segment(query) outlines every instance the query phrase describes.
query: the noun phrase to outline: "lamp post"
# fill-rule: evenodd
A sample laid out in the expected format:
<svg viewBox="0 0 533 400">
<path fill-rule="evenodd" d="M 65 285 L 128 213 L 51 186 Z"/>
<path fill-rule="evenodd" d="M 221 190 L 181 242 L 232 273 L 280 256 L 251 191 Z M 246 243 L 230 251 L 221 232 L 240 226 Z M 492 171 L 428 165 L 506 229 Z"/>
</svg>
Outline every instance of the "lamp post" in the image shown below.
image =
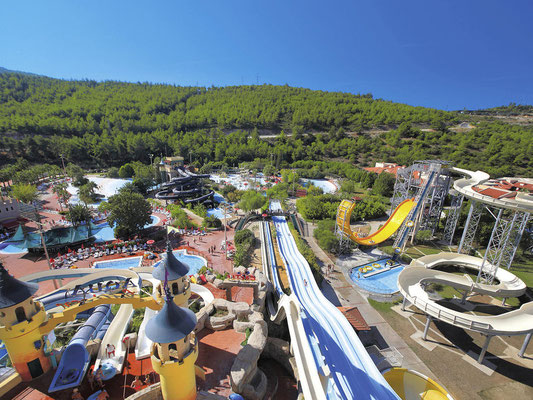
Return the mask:
<svg viewBox="0 0 533 400">
<path fill-rule="evenodd" d="M 228 245 L 227 241 L 226 224 L 226 215 L 227 217 L 226 208 L 226 203 L 221 203 L 223 204 L 224 214 L 224 241 L 225 245 L 224 249 L 225 253 L 225 257 L 227 260 L 227 253 Z"/>
<path fill-rule="evenodd" d="M 40 236 L 48 266 L 49 270 L 53 269 L 50 262 L 50 259 L 48 251 L 43 233 L 41 220 L 40 215 L 37 210 L 37 208 L 34 203 L 35 217 L 35 221 L 38 227 L 38 231 Z M 54 288 L 58 290 L 58 285 L 56 279 L 53 279 Z"/>
</svg>

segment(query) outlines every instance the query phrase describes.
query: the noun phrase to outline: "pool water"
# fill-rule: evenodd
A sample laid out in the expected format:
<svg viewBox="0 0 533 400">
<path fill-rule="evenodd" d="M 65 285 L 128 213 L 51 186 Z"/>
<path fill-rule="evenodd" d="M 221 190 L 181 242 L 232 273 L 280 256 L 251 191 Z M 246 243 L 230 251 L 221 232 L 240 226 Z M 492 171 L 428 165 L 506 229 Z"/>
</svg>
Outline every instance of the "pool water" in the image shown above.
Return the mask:
<svg viewBox="0 0 533 400">
<path fill-rule="evenodd" d="M 184 250 L 176 250 L 172 252 L 177 259 L 185 264 L 189 267 L 189 271 L 188 275 L 193 275 L 197 273 L 202 267 L 207 265 L 207 261 L 203 257 L 192 255 L 186 254 Z M 155 267 L 158 265 L 160 261 L 153 266 Z"/>
<path fill-rule="evenodd" d="M 98 225 L 98 231 L 94 234 L 96 243 L 101 243 L 103 242 L 115 240 L 114 231 L 112 227 L 106 222 L 105 223 Z M 144 227 L 147 228 L 156 225 L 160 221 L 159 217 L 152 215 L 151 218 L 151 222 Z"/>
<path fill-rule="evenodd" d="M 226 202 L 225 198 L 220 194 L 216 192 L 215 193 L 213 197 L 215 199 L 213 200 L 219 203 L 221 203 Z"/>
<path fill-rule="evenodd" d="M 112 260 L 104 261 L 94 262 L 94 268 L 105 268 L 120 269 L 124 269 L 135 268 L 140 266 L 142 261 L 141 255 L 136 257 L 132 257 Z"/>
<path fill-rule="evenodd" d="M 122 179 L 108 178 L 93 176 L 87 176 L 88 179 L 98 185 L 96 192 L 104 196 L 105 197 L 93 205 L 97 205 L 106 200 L 113 195 L 118 194 L 119 189 L 127 183 L 132 181 L 129 179 Z M 69 199 L 69 203 L 74 204 L 78 204 L 80 201 L 78 195 L 78 189 L 71 184 L 68 184 L 67 191 L 73 196 Z"/>
<path fill-rule="evenodd" d="M 219 219 L 222 220 L 224 219 L 224 210 L 220 208 L 213 208 L 215 209 L 211 209 L 207 210 L 207 216 L 214 216 Z M 232 215 L 228 212 L 227 211 L 226 218 L 228 218 Z"/>
<path fill-rule="evenodd" d="M 353 268 L 350 273 L 350 276 L 353 282 L 366 291 L 381 294 L 392 294 L 398 292 L 399 290 L 397 282 L 399 273 L 404 269 L 404 266 L 398 266 L 371 276 L 366 277 L 360 272 L 360 268 L 364 268 L 377 263 L 383 267 L 390 258 L 386 258 L 378 261 L 374 261 L 370 263 Z M 373 268 L 371 272 L 378 271 L 380 269 Z"/>
<path fill-rule="evenodd" d="M 314 186 L 321 188 L 323 192 L 323 193 L 327 194 L 330 193 L 334 193 L 338 190 L 335 184 L 327 180 L 323 179 L 312 179 L 302 178 L 301 181 L 302 181 L 304 186 L 308 186 L 311 182 Z"/>
</svg>

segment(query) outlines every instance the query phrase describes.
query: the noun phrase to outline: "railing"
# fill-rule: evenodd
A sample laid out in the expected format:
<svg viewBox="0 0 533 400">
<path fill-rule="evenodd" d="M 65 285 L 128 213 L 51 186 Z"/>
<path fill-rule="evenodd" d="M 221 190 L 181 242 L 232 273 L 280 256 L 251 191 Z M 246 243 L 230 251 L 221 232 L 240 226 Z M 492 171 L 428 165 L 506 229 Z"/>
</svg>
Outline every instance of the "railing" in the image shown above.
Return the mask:
<svg viewBox="0 0 533 400">
<path fill-rule="evenodd" d="M 486 331 L 494 330 L 491 324 L 474 321 L 473 320 L 458 316 L 458 315 L 444 310 L 433 303 L 426 302 L 425 300 L 420 299 L 416 296 L 411 297 L 407 295 L 407 299 L 414 305 L 423 311 L 427 314 L 445 322 L 447 322 L 453 325 L 463 327 L 471 330 Z"/>
</svg>

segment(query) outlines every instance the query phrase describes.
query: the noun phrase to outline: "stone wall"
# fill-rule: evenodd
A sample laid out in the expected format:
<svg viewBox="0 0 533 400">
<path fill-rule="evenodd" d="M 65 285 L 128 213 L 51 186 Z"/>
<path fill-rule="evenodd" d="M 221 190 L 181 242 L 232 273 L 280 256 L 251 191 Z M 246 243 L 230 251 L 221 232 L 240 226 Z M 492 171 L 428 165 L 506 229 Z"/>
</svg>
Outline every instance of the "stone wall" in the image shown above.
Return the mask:
<svg viewBox="0 0 533 400">
<path fill-rule="evenodd" d="M 254 323 L 253 330 L 248 339 L 247 343 L 238 354 L 231 368 L 230 375 L 230 380 L 233 391 L 240 394 L 248 400 L 261 400 L 265 396 L 267 387 L 267 379 L 265 374 L 257 367 L 257 363 L 266 344 L 268 333 L 267 325 L 265 321 L 261 320 Z"/>
</svg>

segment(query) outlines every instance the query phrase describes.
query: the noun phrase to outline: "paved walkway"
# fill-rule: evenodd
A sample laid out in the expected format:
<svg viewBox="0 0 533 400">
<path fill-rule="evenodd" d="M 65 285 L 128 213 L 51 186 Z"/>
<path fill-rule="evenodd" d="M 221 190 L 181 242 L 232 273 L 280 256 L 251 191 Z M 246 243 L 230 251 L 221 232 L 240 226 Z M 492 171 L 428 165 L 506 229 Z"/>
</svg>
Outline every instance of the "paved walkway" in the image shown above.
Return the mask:
<svg viewBox="0 0 533 400">
<path fill-rule="evenodd" d="M 349 283 L 345 274 L 347 272 L 345 267 L 341 267 L 324 252 L 317 244 L 313 236 L 313 232 L 316 227 L 312 224 L 308 223 L 308 227 L 309 237 L 304 237 L 319 260 L 324 265 L 330 264 L 335 266 L 334 272 L 330 273 L 329 277 L 325 278 L 322 284 L 322 290 L 324 294 L 334 305 L 347 307 L 356 306 L 369 325 L 375 327 L 388 346 L 396 348 L 403 355 L 402 367 L 415 370 L 436 379 L 435 375 L 428 368 L 411 349 L 407 344 L 392 328 L 383 318 L 353 286 Z M 323 272 L 325 277 L 325 269 L 322 265 Z"/>
</svg>

